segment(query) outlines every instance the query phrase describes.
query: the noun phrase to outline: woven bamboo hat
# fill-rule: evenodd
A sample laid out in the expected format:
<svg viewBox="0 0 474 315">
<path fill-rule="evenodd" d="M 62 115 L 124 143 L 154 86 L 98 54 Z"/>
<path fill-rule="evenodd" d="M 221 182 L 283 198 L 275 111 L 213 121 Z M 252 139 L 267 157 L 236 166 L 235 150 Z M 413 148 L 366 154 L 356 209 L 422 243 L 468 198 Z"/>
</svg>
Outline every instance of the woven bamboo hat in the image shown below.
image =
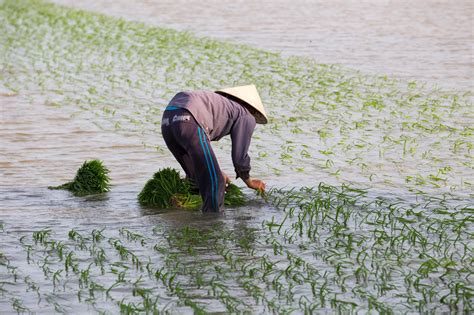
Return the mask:
<svg viewBox="0 0 474 315">
<path fill-rule="evenodd" d="M 255 118 L 257 123 L 262 124 L 266 124 L 268 121 L 267 116 L 258 92 L 254 84 L 250 85 L 240 86 L 230 88 L 220 89 L 215 92 L 230 98 L 234 99 L 247 108 Z"/>
</svg>

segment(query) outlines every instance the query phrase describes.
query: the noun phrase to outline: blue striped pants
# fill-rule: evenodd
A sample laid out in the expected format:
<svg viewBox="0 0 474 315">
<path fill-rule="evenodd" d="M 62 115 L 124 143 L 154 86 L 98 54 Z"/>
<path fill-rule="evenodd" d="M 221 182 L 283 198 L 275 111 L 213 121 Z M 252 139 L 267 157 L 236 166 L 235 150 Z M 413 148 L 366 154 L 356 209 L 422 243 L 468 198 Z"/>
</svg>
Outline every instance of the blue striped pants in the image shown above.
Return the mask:
<svg viewBox="0 0 474 315">
<path fill-rule="evenodd" d="M 214 153 L 209 140 L 203 129 L 198 124 L 190 113 L 186 109 L 169 107 L 165 111 L 163 115 L 161 127 L 163 137 L 167 146 L 181 166 L 185 172 L 188 178 L 197 183 L 203 202 L 202 212 L 218 212 L 222 210 L 225 190 L 225 181 Z"/>
</svg>

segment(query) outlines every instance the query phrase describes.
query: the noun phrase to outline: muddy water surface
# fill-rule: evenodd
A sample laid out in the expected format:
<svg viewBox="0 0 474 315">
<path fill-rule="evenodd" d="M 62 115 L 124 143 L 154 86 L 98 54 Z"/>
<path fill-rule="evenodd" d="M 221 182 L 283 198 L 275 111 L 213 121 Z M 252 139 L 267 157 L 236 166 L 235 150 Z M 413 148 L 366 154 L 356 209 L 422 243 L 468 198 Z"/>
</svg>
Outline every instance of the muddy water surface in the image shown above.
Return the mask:
<svg viewBox="0 0 474 315">
<path fill-rule="evenodd" d="M 189 297 L 209 311 L 224 312 L 230 309 L 219 288 L 224 287 L 247 304 L 244 308 L 256 313 L 270 312 L 271 302 L 291 308 L 302 301 L 293 297 L 308 296 L 313 301 L 320 301 L 311 288 L 322 291 L 329 286 L 334 304 L 340 301 L 357 303 L 360 311 L 368 311 L 367 295 L 344 290 L 344 280 L 350 289 L 358 286 L 353 261 L 333 259 L 333 253 L 323 253 L 338 248 L 345 236 L 369 240 L 376 235 L 371 226 L 357 226 L 362 219 L 373 219 L 366 209 L 356 208 L 362 217 L 350 220 L 350 233 L 331 230 L 335 221 L 321 225 L 324 230 L 320 239 L 328 238 L 327 243 L 290 241 L 286 233 L 299 225 L 282 224 L 282 230 L 273 227 L 287 218 L 281 209 L 268 205 L 248 191 L 249 205 L 237 209 L 229 208 L 224 215 L 206 217 L 194 212 L 146 210 L 137 204 L 136 196 L 148 178 L 159 168 L 166 166 L 179 167 L 164 148 L 160 135 L 150 132 L 114 132 L 102 127 L 102 117 L 92 110 L 88 112 L 71 106 L 57 106 L 47 100 L 48 91 L 37 94 L 34 90 L 16 92 L 6 91 L 0 97 L 0 230 L 2 241 L 0 309 L 12 314 L 21 307 L 40 313 L 118 312 L 120 301 L 144 303 L 137 288 L 151 289 L 153 298 L 158 298 L 159 310 L 168 306 L 172 313 L 192 313 L 170 279 L 156 281 L 154 273 L 162 267 L 167 271 L 180 270 L 179 281 Z M 470 89 L 472 62 L 469 58 L 469 16 L 470 4 L 465 0 L 451 6 L 448 2 L 419 1 L 415 3 L 362 1 L 358 2 L 290 2 L 242 2 L 226 5 L 216 1 L 203 6 L 200 2 L 134 2 L 134 8 L 126 1 L 58 2 L 179 29 L 191 29 L 201 34 L 245 43 L 282 52 L 287 55 L 309 55 L 325 63 L 338 63 L 376 73 L 388 73 L 466 91 Z M 77 198 L 64 191 L 49 191 L 46 186 L 60 184 L 73 178 L 75 171 L 85 159 L 100 158 L 111 171 L 112 191 L 103 195 Z M 278 177 L 262 161 L 276 161 L 286 138 L 275 137 L 270 140 L 261 139 L 256 142 L 271 156 L 256 159 L 254 173 L 268 181 L 269 186 L 317 185 L 321 180 L 338 182 L 317 170 L 299 175 L 288 167 Z M 192 256 L 170 236 L 169 232 L 192 226 L 204 230 L 216 225 L 222 228 L 221 240 L 240 260 L 236 260 L 217 247 L 205 246 L 192 238 L 188 240 L 198 252 Z M 418 166 L 381 163 L 380 172 L 399 179 L 384 187 L 381 180 L 372 194 L 406 204 L 422 202 L 417 196 L 403 192 L 404 172 Z M 376 250 L 369 255 L 376 266 L 392 266 L 395 275 L 390 285 L 394 293 L 383 296 L 384 302 L 393 307 L 404 303 L 395 287 L 407 292 L 403 276 L 417 273 L 424 258 L 413 251 L 410 269 L 396 265 L 395 258 L 377 265 L 377 242 L 367 244 Z M 33 239 L 34 232 L 52 229 L 49 240 L 61 241 L 68 246 L 66 253 L 74 250 L 79 272 L 66 271 L 65 258 L 59 259 L 49 242 L 45 245 Z M 299 259 L 293 266 L 298 272 L 292 273 L 290 255 L 301 257 L 314 268 L 329 276 L 328 282 L 313 274 L 314 284 L 305 283 L 292 292 L 292 287 L 300 283 L 301 272 L 309 272 Z M 259 287 L 246 291 L 252 278 L 245 273 L 249 265 L 253 273 L 262 277 L 260 290 L 268 294 L 266 303 L 252 296 Z M 135 270 L 130 256 L 121 258 L 113 244 L 119 238 L 144 264 Z M 224 235 L 233 231 L 254 237 L 249 241 L 256 250 L 252 255 L 245 253 L 238 237 Z M 279 287 L 261 273 L 267 272 L 278 280 L 272 269 L 288 275 L 279 277 L 293 299 L 279 293 Z M 217 150 L 224 169 L 232 173 L 228 142 Z M 106 271 L 102 272 L 96 260 L 95 245 L 107 253 Z M 375 295 L 384 282 L 384 274 L 370 279 L 369 293 Z M 123 227 L 146 237 L 145 243 L 135 242 L 119 232 Z M 462 180 L 471 181 L 472 169 L 466 156 L 456 157 L 458 163 L 466 162 Z M 415 209 L 416 216 L 409 212 L 405 222 L 423 222 L 424 209 Z M 86 249 L 82 248 L 69 233 L 73 229 L 85 237 Z M 303 144 L 317 141 L 317 136 L 304 134 L 293 137 Z M 357 182 L 361 171 L 348 166 L 342 171 Z M 96 245 L 89 236 L 102 229 L 105 238 Z M 464 212 L 448 208 L 449 218 L 463 219 Z M 471 117 L 452 117 L 447 121 L 453 125 L 459 121 L 467 125 Z M 86 274 L 88 269 L 95 283 L 82 283 L 78 275 Z M 317 308 L 322 312 L 335 311 L 328 300 Z M 204 290 L 197 283 L 199 272 L 206 276 Z M 444 270 L 440 269 L 427 283 L 433 285 Z M 124 113 L 134 113 L 133 104 L 125 104 Z M 286 246 L 283 254 L 278 254 L 278 241 Z M 473 254 L 468 251 L 463 257 L 451 256 L 460 261 Z M 125 275 L 124 281 L 114 286 L 121 273 Z M 425 297 L 412 288 L 420 302 Z M 417 233 L 399 228 L 399 234 Z M 463 205 L 473 200 L 460 198 L 459 203 Z M 450 294 L 445 285 L 439 294 Z M 451 154 L 446 150 L 441 157 L 448 159 Z M 460 233 L 462 242 L 468 243 L 466 235 Z M 454 284 L 459 279 L 448 273 Z M 306 131 L 312 126 L 310 121 L 305 123 Z M 256 157 L 259 151 L 253 148 L 252 157 Z M 112 289 L 106 293 L 98 285 Z M 145 145 L 157 144 L 159 150 Z M 447 253 L 458 249 L 448 246 Z M 339 277 L 341 269 L 348 274 Z M 473 231 L 468 225 L 463 231 Z M 438 258 L 438 252 L 428 252 Z"/>
</svg>

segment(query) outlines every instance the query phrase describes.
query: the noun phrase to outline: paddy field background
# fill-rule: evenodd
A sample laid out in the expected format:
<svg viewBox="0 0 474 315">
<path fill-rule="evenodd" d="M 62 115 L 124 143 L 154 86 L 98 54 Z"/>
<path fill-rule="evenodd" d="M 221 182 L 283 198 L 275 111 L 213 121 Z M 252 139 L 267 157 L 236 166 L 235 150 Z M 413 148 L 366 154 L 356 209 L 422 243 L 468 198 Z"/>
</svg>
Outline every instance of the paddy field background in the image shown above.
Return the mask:
<svg viewBox="0 0 474 315">
<path fill-rule="evenodd" d="M 474 108 L 472 102 L 472 6 L 469 2 L 425 1 L 299 2 L 182 2 L 56 1 L 59 5 L 41 1 L 0 1 L 0 240 L 0 308 L 7 313 L 25 312 L 106 313 L 193 313 L 232 312 L 243 313 L 382 312 L 405 313 L 472 310 L 474 175 Z M 226 209 L 225 215 L 205 216 L 195 212 L 141 208 L 136 195 L 157 169 L 170 166 L 178 168 L 160 136 L 160 116 L 169 99 L 179 90 L 213 88 L 256 83 L 270 118 L 269 125 L 257 126 L 251 146 L 252 174 L 267 181 L 270 190 L 265 200 L 246 190 L 249 206 Z M 67 182 L 84 160 L 100 158 L 111 171 L 112 192 L 80 199 L 64 191 L 48 191 L 47 186 Z M 232 174 L 228 139 L 214 145 L 223 169 Z"/>
</svg>

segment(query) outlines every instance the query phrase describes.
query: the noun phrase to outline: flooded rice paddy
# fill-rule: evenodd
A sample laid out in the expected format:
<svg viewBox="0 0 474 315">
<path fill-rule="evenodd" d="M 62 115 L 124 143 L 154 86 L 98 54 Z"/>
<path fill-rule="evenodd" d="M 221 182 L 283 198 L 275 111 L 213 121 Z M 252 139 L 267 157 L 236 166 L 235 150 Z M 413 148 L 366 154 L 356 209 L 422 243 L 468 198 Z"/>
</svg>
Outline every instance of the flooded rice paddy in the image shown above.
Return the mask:
<svg viewBox="0 0 474 315">
<path fill-rule="evenodd" d="M 201 35 L 249 45 L 272 51 L 278 51 L 287 56 L 307 56 L 325 64 L 337 64 L 376 74 L 386 74 L 410 80 L 415 80 L 456 90 L 472 90 L 474 66 L 472 55 L 473 26 L 472 13 L 474 9 L 472 1 L 419 0 L 415 1 L 403 0 L 392 1 L 386 0 L 291 0 L 241 0 L 236 2 L 213 0 L 162 0 L 158 1 L 142 0 L 129 1 L 125 0 L 53 0 L 53 2 L 99 12 L 131 20 L 138 20 L 152 25 L 188 31 Z"/>
<path fill-rule="evenodd" d="M 251 313 L 378 312 L 382 313 L 472 311 L 473 211 L 473 132 L 474 115 L 471 90 L 451 92 L 433 88 L 417 81 L 370 75 L 346 68 L 316 63 L 312 58 L 285 56 L 247 46 L 198 37 L 192 34 L 53 5 L 40 1 L 1 1 L 0 6 L 1 109 L 0 184 L 0 309 L 5 312 L 70 313 L 205 313 L 222 312 Z M 224 215 L 203 216 L 196 212 L 176 210 L 166 211 L 139 207 L 136 196 L 155 171 L 166 166 L 177 167 L 160 136 L 160 118 L 167 101 L 179 90 L 229 86 L 256 82 L 270 118 L 269 124 L 256 129 L 251 148 L 253 174 L 266 180 L 270 190 L 264 199 L 247 190 L 248 206 L 227 209 Z M 65 191 L 51 191 L 46 188 L 69 180 L 84 160 L 100 158 L 111 171 L 112 190 L 105 194 L 78 198 Z M 230 141 L 222 141 L 214 145 L 224 170 L 231 174 Z"/>
</svg>

